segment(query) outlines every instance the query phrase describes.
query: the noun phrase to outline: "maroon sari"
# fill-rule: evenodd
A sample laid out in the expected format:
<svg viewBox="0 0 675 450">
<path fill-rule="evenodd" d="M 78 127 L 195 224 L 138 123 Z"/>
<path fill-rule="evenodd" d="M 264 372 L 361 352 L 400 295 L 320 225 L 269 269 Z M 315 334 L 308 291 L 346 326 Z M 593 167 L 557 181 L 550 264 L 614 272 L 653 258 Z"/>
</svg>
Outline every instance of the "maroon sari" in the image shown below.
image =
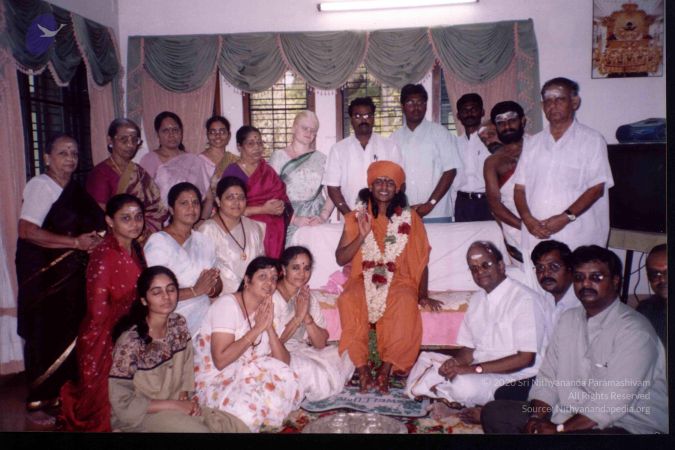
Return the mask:
<svg viewBox="0 0 675 450">
<path fill-rule="evenodd" d="M 286 186 L 274 169 L 262 159 L 249 178 L 236 163 L 230 164 L 223 173 L 223 177 L 228 176 L 235 176 L 243 180 L 247 187 L 247 206 L 261 206 L 270 199 L 278 199 L 283 200 L 286 206 L 283 214 L 279 216 L 267 214 L 258 214 L 249 216 L 249 218 L 266 224 L 264 243 L 265 253 L 267 257 L 279 258 L 283 250 L 287 227 L 293 214 L 293 209 L 286 193 Z"/>
<path fill-rule="evenodd" d="M 80 326 L 76 347 L 79 379 L 77 383 L 70 381 L 61 388 L 62 410 L 61 418 L 67 431 L 110 432 L 111 408 L 108 396 L 108 375 L 111 369 L 113 345 L 111 335 L 113 327 L 121 317 L 127 314 L 136 295 L 136 283 L 144 264 L 139 255 L 127 253 L 120 245 L 112 233 L 108 233 L 103 242 L 95 248 L 90 257 L 86 275 L 87 311 L 84 319 Z"/>
</svg>

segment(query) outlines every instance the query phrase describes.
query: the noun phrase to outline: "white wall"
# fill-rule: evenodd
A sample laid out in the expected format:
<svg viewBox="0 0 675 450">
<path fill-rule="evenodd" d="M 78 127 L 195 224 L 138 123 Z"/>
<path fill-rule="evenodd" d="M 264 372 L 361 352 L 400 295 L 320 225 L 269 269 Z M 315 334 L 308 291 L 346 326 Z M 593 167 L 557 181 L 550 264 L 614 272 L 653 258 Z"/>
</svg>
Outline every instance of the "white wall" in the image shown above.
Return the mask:
<svg viewBox="0 0 675 450">
<path fill-rule="evenodd" d="M 601 132 L 609 143 L 615 143 L 615 130 L 620 125 L 651 117 L 666 117 L 666 77 L 619 79 L 591 79 L 592 0 L 480 0 L 478 4 L 373 12 L 319 13 L 316 7 L 319 0 L 169 0 L 118 0 L 120 48 L 125 65 L 128 36 L 138 35 L 214 34 L 219 33 L 389 29 L 394 28 L 440 26 L 533 18 L 539 51 L 540 78 L 542 82 L 556 76 L 564 76 L 576 80 L 581 86 L 582 105 L 578 113 L 579 120 Z M 325 152 L 335 141 L 335 98 L 331 93 L 317 93 L 316 105 L 321 124 L 317 147 Z M 241 96 L 224 83 L 222 89 L 224 114 L 232 120 L 233 130 L 242 124 Z M 91 19 L 103 21 L 110 8 L 108 1 L 60 0 L 54 3 L 80 5 L 82 9 L 92 11 Z M 638 292 L 647 292 L 644 271 Z M 633 266 L 636 270 L 640 254 L 636 254 Z M 73 6 L 75 12 L 86 15 Z M 622 258 L 625 252 L 617 251 Z"/>
</svg>

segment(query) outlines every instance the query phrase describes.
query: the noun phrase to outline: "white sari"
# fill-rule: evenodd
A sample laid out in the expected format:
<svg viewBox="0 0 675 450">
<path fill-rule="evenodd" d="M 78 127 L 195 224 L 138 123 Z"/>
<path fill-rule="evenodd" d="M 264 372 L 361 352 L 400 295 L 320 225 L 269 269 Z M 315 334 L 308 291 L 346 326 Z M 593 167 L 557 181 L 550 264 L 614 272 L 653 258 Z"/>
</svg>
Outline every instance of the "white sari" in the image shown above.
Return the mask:
<svg viewBox="0 0 675 450">
<path fill-rule="evenodd" d="M 290 367 L 298 374 L 300 383 L 305 393 L 306 398 L 311 401 L 318 401 L 340 393 L 354 372 L 354 366 L 346 351 L 340 357 L 337 345 L 328 345 L 322 349 L 318 349 L 311 346 L 305 326 L 301 324 L 296 331 L 284 345 L 291 354 Z M 295 297 L 287 302 L 279 292 L 275 291 L 273 295 L 274 311 L 274 328 L 280 337 L 286 325 L 293 319 L 295 313 Z M 326 325 L 324 317 L 317 300 L 312 296 L 310 303 L 309 313 L 318 326 L 325 329 Z"/>
</svg>

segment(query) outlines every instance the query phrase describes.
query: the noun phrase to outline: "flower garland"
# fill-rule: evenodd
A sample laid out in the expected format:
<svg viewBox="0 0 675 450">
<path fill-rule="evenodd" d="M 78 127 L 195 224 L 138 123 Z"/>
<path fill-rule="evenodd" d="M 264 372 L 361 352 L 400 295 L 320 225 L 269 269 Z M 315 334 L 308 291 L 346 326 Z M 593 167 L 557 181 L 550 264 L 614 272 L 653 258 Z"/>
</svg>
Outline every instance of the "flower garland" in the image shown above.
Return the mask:
<svg viewBox="0 0 675 450">
<path fill-rule="evenodd" d="M 411 214 L 409 206 L 403 209 L 398 206 L 393 214 L 387 227 L 384 242 L 384 254 L 382 254 L 373 234 L 372 230 L 366 237 L 361 249 L 363 259 L 362 264 L 369 323 L 376 323 L 384 313 L 389 289 L 396 267 L 396 259 L 403 251 L 407 243 L 411 229 Z M 362 213 L 368 210 L 363 203 L 358 203 L 357 208 Z"/>
</svg>

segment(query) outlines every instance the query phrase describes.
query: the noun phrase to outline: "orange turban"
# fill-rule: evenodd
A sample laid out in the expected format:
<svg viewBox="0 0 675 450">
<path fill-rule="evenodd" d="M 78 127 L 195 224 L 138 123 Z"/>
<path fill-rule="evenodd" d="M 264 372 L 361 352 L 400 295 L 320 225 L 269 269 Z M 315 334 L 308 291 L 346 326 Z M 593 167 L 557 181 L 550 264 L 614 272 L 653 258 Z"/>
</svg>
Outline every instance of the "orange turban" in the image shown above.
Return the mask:
<svg viewBox="0 0 675 450">
<path fill-rule="evenodd" d="M 374 180 L 381 177 L 387 177 L 394 180 L 397 189 L 400 189 L 401 185 L 405 182 L 405 173 L 401 166 L 391 161 L 384 160 L 371 163 L 367 170 L 367 183 L 369 187 L 373 184 Z"/>
</svg>

